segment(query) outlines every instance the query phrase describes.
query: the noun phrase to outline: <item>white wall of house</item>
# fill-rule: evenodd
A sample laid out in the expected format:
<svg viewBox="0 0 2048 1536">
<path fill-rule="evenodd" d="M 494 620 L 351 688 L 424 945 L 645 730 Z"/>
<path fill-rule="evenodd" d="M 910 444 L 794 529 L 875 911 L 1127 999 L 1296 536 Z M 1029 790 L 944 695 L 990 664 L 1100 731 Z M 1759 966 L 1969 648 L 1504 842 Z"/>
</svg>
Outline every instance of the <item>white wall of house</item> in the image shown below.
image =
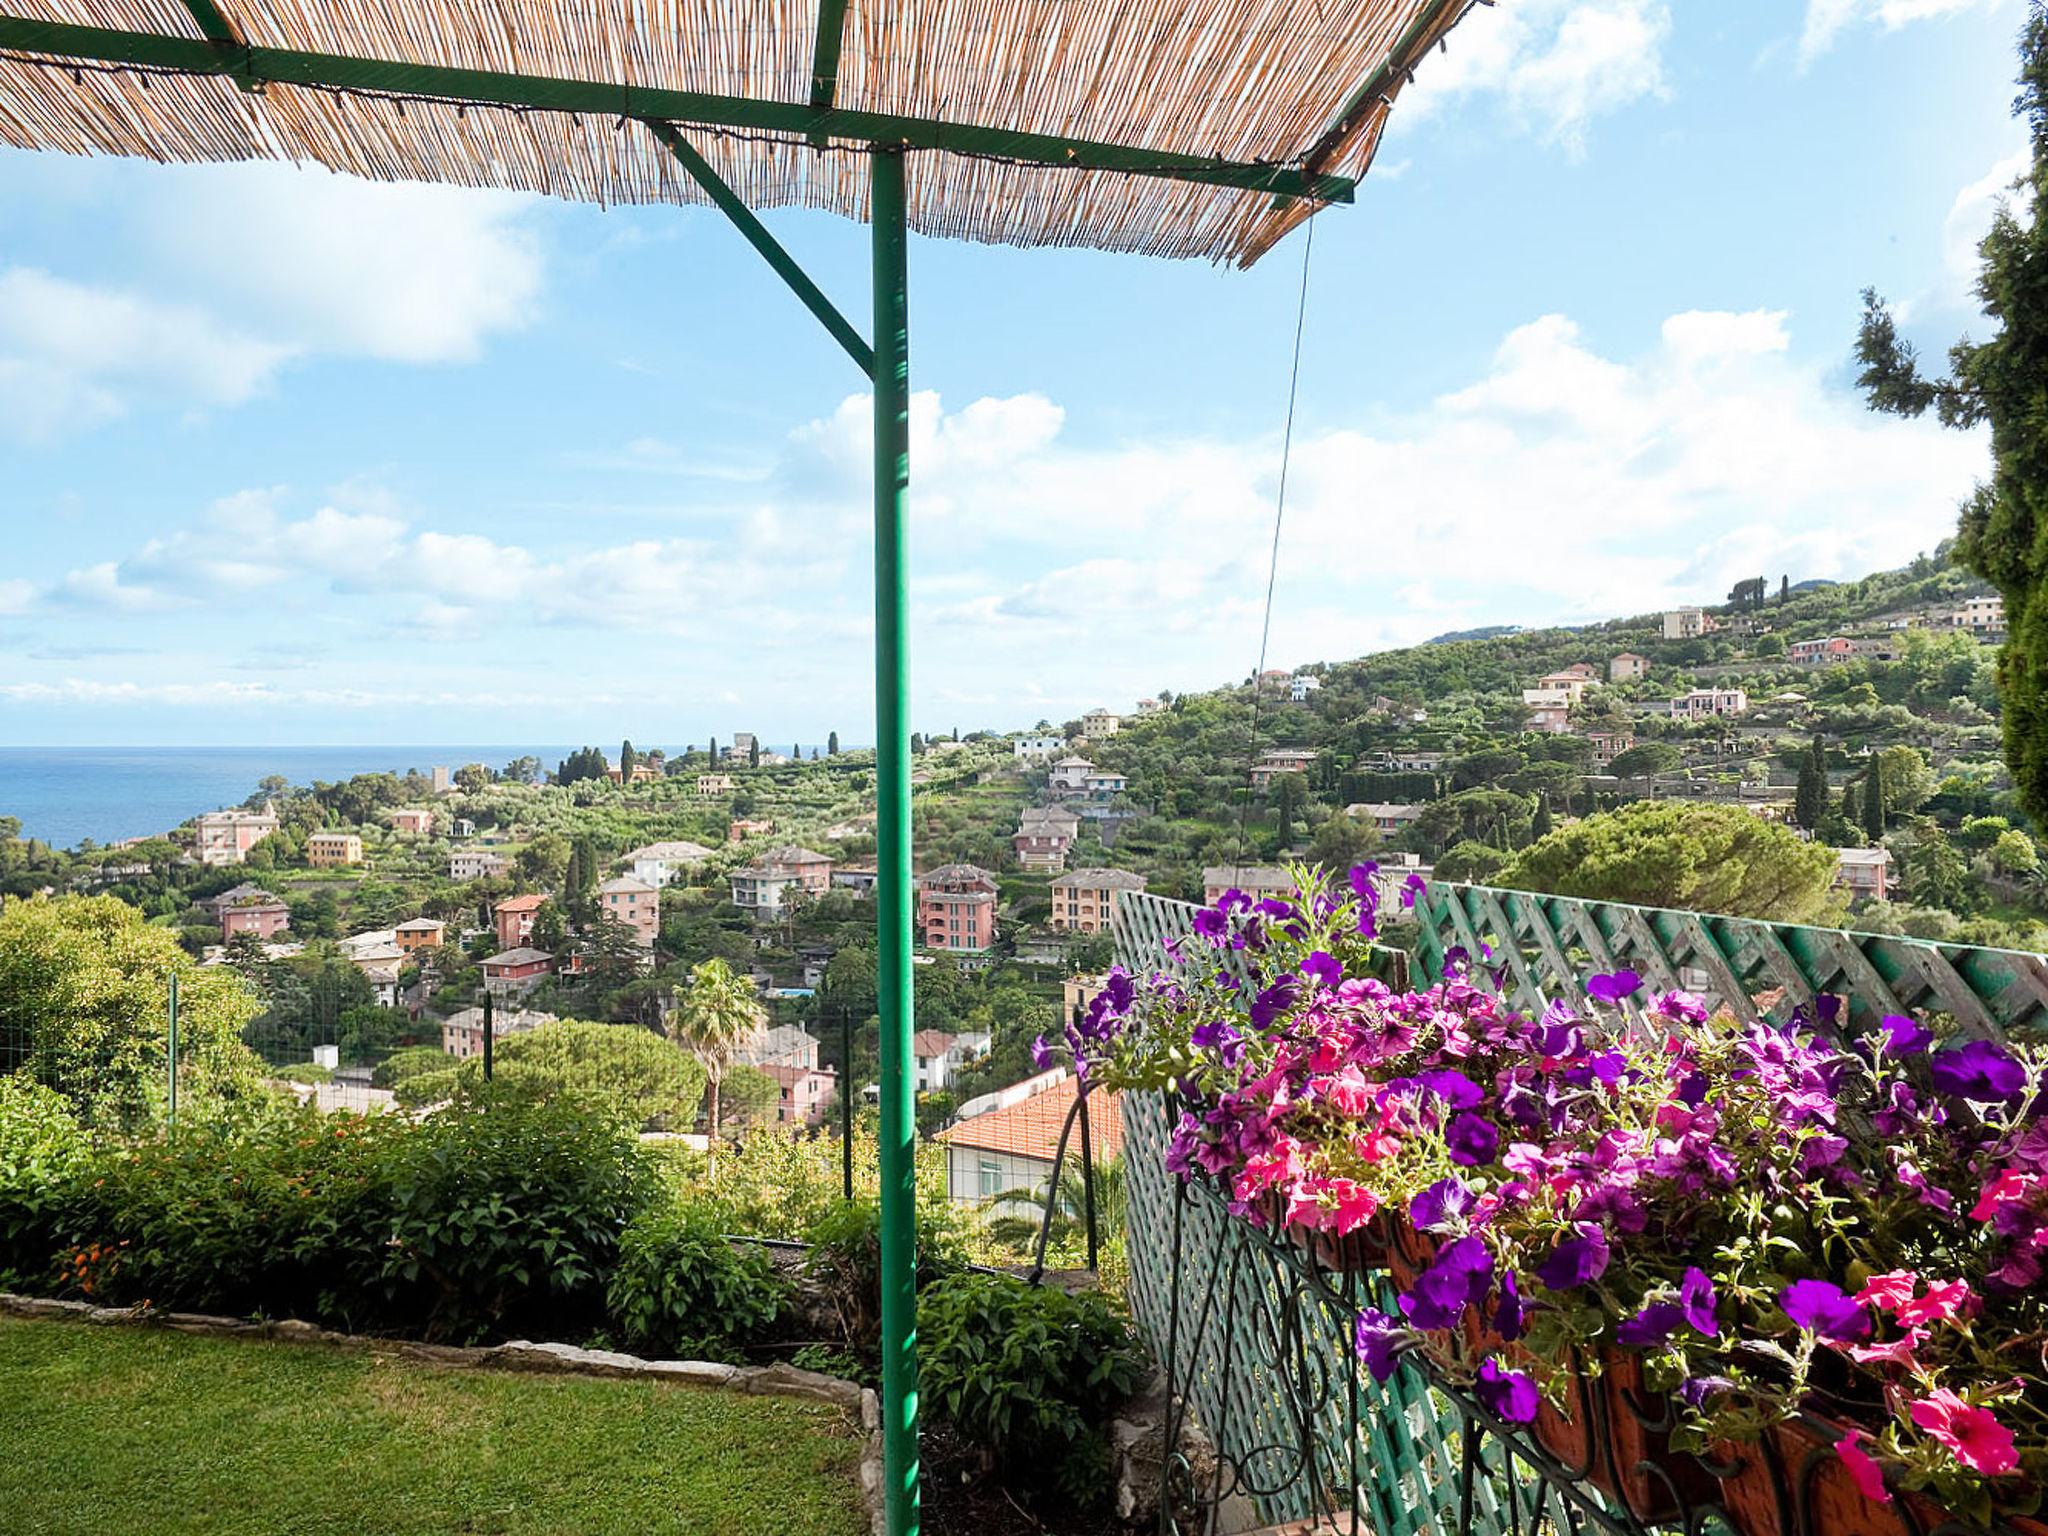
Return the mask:
<svg viewBox="0 0 2048 1536">
<path fill-rule="evenodd" d="M 948 1144 L 948 1193 L 952 1200 L 967 1204 L 978 1204 L 996 1194 L 1019 1190 L 1037 1194 L 1045 1190 L 1050 1179 L 1052 1164 L 1046 1159 Z M 1078 1154 L 1078 1147 L 1070 1150 L 1070 1157 Z"/>
</svg>

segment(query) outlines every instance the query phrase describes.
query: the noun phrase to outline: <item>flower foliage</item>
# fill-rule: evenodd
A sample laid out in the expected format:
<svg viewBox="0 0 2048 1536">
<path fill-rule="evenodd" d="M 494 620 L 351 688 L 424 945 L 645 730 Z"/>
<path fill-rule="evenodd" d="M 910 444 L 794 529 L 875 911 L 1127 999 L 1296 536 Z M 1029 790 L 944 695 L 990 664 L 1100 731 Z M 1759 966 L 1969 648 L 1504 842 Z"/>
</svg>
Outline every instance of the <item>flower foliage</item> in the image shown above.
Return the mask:
<svg viewBox="0 0 2048 1536">
<path fill-rule="evenodd" d="M 1638 1354 L 1649 1383 L 1677 1397 L 1690 1446 L 1750 1438 L 1805 1408 L 1852 1420 L 1837 1448 L 1856 1483 L 1875 1499 L 1896 1486 L 1924 1489 L 1978 1518 L 2037 1504 L 2048 1453 L 2048 1049 L 1941 1036 L 1940 1022 L 1893 1018 L 1850 1036 L 1831 997 L 1776 1021 L 1736 1022 L 1677 990 L 1653 995 L 1630 970 L 1590 977 L 1583 997 L 1532 1017 L 1503 1003 L 1489 955 L 1452 955 L 1439 984 L 1402 993 L 1373 978 L 1374 871 L 1367 865 L 1340 882 L 1303 869 L 1292 900 L 1227 893 L 1169 947 L 1168 964 L 1144 979 L 1118 971 L 1088 1014 L 1042 1050 L 1104 1087 L 1165 1090 L 1175 1113 L 1166 1162 L 1183 1179 L 1209 1181 L 1243 1220 L 1306 1235 L 1372 1235 L 1416 1261 L 1400 1277 L 1399 1314 L 1369 1309 L 1357 1319 L 1358 1354 L 1382 1380 L 1418 1351 L 1499 1419 L 1526 1422 L 1563 1397 L 1571 1360 Z"/>
</svg>

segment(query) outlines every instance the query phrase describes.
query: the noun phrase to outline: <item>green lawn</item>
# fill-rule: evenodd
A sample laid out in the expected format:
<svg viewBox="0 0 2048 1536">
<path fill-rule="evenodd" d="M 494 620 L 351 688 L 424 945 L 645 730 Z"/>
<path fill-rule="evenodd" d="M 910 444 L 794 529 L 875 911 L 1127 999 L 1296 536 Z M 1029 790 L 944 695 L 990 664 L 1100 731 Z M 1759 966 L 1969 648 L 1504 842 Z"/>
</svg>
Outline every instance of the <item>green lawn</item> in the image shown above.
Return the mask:
<svg viewBox="0 0 2048 1536">
<path fill-rule="evenodd" d="M 855 1483 L 860 1443 L 829 1406 L 652 1383 L 453 1369 L 305 1346 L 202 1337 L 148 1329 L 0 1318 L 0 1532 L 8 1536 L 126 1533 L 358 1536 L 517 1534 L 744 1536 L 770 1532 L 858 1536 L 867 1529 Z"/>
</svg>

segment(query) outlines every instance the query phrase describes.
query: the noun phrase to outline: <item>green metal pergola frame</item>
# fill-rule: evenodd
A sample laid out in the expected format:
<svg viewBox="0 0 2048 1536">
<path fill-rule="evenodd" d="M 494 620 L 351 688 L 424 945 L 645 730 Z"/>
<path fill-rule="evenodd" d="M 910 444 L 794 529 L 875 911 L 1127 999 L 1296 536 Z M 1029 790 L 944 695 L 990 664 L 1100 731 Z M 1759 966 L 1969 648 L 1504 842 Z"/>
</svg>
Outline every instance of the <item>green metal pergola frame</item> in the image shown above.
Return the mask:
<svg viewBox="0 0 2048 1536">
<path fill-rule="evenodd" d="M 1444 17 L 1472 0 L 1433 0 L 1297 165 L 1246 162 L 950 121 L 843 109 L 835 104 L 848 0 L 820 0 L 809 99 L 804 103 L 339 55 L 250 44 L 213 0 L 183 0 L 202 38 L 85 26 L 0 14 L 0 57 L 32 55 L 81 65 L 225 78 L 252 95 L 272 84 L 500 109 L 591 114 L 639 122 L 660 141 L 870 379 L 873 387 L 875 639 L 878 821 L 878 991 L 880 1020 L 883 1421 L 886 1514 L 889 1536 L 914 1536 L 919 1527 L 918 1411 L 915 1314 L 915 1128 L 910 1042 L 914 1030 L 912 865 L 905 576 L 909 435 L 906 154 L 939 151 L 1043 167 L 1145 176 L 1271 195 L 1277 208 L 1299 198 L 1330 205 L 1352 202 L 1356 179 L 1324 171 L 1356 126 L 1393 87 Z M 866 340 L 685 136 L 685 129 L 778 136 L 817 147 L 834 141 L 864 146 L 870 162 L 874 339 Z"/>
</svg>

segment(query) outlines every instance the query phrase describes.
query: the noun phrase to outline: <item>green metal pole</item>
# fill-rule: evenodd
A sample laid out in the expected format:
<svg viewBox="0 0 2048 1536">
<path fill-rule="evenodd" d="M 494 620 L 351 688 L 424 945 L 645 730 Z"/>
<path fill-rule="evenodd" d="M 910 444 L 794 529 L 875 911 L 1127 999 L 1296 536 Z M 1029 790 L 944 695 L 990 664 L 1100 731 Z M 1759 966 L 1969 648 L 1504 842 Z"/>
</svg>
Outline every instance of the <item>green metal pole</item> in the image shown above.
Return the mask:
<svg viewBox="0 0 2048 1536">
<path fill-rule="evenodd" d="M 881 1117 L 880 1176 L 884 1478 L 888 1536 L 916 1536 L 920 1526 L 916 1329 L 915 1131 L 911 1055 L 913 1029 L 911 804 L 907 717 L 908 663 L 905 635 L 905 522 L 908 476 L 907 239 L 903 150 L 878 147 L 871 152 L 871 219 L 873 251 L 875 634 L 878 788 L 878 905 Z"/>
<path fill-rule="evenodd" d="M 174 971 L 169 978 L 167 1009 L 167 1124 L 174 1130 L 177 1116 L 178 1082 L 177 1058 L 178 1052 L 177 1032 L 179 999 L 179 977 Z"/>
</svg>

